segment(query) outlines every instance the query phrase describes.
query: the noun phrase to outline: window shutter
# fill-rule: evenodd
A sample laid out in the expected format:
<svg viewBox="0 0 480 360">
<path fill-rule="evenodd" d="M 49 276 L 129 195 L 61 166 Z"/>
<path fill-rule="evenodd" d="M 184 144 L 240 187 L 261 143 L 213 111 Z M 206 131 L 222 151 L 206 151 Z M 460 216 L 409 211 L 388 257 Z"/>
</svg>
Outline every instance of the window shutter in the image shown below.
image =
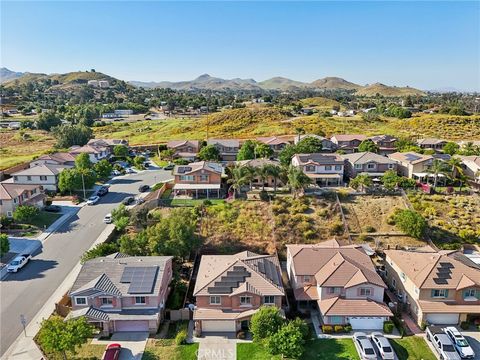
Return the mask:
<svg viewBox="0 0 480 360">
<path fill-rule="evenodd" d="M 435 290 L 433 288 L 431 291 L 431 296 L 432 298 L 436 295 L 434 295 Z"/>
<path fill-rule="evenodd" d="M 449 289 L 445 290 L 445 298 L 449 298 L 448 297 L 449 290 L 447 290 Z"/>
</svg>

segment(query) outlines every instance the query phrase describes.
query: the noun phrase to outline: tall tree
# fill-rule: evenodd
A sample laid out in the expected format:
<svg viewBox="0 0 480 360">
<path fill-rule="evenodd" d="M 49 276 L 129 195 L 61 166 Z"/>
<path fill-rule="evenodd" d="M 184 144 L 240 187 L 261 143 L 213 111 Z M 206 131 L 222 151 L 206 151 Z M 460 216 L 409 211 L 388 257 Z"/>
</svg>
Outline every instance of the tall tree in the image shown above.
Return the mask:
<svg viewBox="0 0 480 360">
<path fill-rule="evenodd" d="M 114 155 L 117 157 L 122 158 L 126 158 L 129 154 L 128 147 L 124 145 L 116 145 L 113 150 Z"/>
<path fill-rule="evenodd" d="M 256 168 L 256 173 L 257 175 L 260 179 L 262 183 L 262 191 L 266 190 L 265 189 L 265 183 L 268 178 L 269 175 L 268 166 L 266 165 L 259 167 Z"/>
<path fill-rule="evenodd" d="M 81 124 L 74 125 L 64 124 L 51 129 L 57 142 L 57 147 L 62 148 L 67 148 L 75 145 L 82 146 L 86 144 L 92 137 L 93 134 L 92 129 Z"/>
<path fill-rule="evenodd" d="M 237 159 L 238 161 L 254 159 L 255 155 L 255 142 L 251 140 L 246 140 L 241 146 L 237 155 Z"/>
<path fill-rule="evenodd" d="M 268 175 L 272 177 L 274 181 L 274 194 L 275 192 L 276 194 L 278 181 L 282 174 L 282 168 L 279 166 L 272 164 L 267 164 L 269 165 L 265 165 Z"/>
<path fill-rule="evenodd" d="M 273 155 L 273 151 L 269 145 L 262 143 L 257 143 L 254 150 L 255 154 L 255 158 L 269 158 Z"/>
<path fill-rule="evenodd" d="M 61 125 L 61 121 L 54 111 L 45 111 L 47 112 L 42 112 L 39 116 L 37 121 L 36 122 L 36 127 L 41 130 L 49 131 L 54 127 Z"/>
<path fill-rule="evenodd" d="M 0 257 L 2 257 L 7 253 L 9 252 L 10 248 L 10 244 L 8 238 L 8 236 L 9 235 L 1 233 L 3 234 L 0 234 Z"/>
<path fill-rule="evenodd" d="M 379 149 L 378 147 L 372 140 L 368 139 L 367 140 L 363 140 L 360 144 L 358 148 L 359 152 L 370 152 L 377 153 Z"/>
<path fill-rule="evenodd" d="M 448 165 L 443 161 L 438 159 L 434 159 L 431 166 L 427 169 L 427 172 L 433 175 L 434 179 L 433 189 L 436 189 L 438 181 L 438 178 L 442 175 L 444 175 L 448 174 L 449 168 L 448 170 Z"/>
<path fill-rule="evenodd" d="M 82 170 L 85 169 L 91 169 L 93 165 L 90 159 L 89 154 L 85 153 L 80 153 L 75 159 L 75 165 L 76 169 Z"/>
<path fill-rule="evenodd" d="M 235 166 L 235 167 L 228 168 L 229 174 L 229 178 L 226 182 L 231 186 L 228 188 L 233 190 L 233 199 L 235 199 L 241 190 L 241 187 L 246 184 L 247 184 L 250 179 L 248 176 L 248 167 Z"/>
<path fill-rule="evenodd" d="M 293 194 L 293 197 L 296 198 L 299 191 L 303 191 L 311 182 L 311 179 L 300 169 L 294 166 L 290 165 L 287 175 L 288 180 L 288 184 Z"/>
<path fill-rule="evenodd" d="M 201 160 L 208 161 L 218 161 L 220 158 L 220 154 L 218 149 L 213 145 L 208 145 L 201 148 L 198 154 L 198 156 Z"/>
</svg>

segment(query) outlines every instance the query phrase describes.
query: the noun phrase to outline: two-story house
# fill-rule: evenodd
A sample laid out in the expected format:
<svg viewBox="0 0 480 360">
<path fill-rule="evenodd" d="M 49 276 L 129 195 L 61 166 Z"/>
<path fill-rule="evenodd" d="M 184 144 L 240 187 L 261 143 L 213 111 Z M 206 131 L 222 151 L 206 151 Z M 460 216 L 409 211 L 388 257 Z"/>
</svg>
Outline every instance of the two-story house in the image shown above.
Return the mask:
<svg viewBox="0 0 480 360">
<path fill-rule="evenodd" d="M 327 186 L 338 186 L 343 183 L 344 169 L 344 160 L 339 154 L 314 153 L 312 154 L 297 154 L 292 157 L 291 164 L 300 169 L 309 177 L 310 177 L 315 184 L 322 187 Z"/>
<path fill-rule="evenodd" d="M 224 169 L 221 164 L 214 162 L 203 161 L 187 164 L 189 165 L 176 165 L 173 171 L 175 185 L 174 185 L 173 190 L 175 195 L 184 195 L 191 196 L 196 198 L 201 197 L 214 197 L 219 198 L 221 194 L 222 177 L 224 176 Z"/>
<path fill-rule="evenodd" d="M 121 139 L 92 139 L 88 141 L 87 145 L 106 147 L 108 147 L 109 148 L 111 153 L 113 153 L 114 147 L 118 145 L 123 146 L 127 146 L 127 148 L 129 144 L 127 140 Z"/>
<path fill-rule="evenodd" d="M 345 175 L 349 178 L 355 178 L 359 174 L 366 174 L 373 177 L 382 177 L 386 171 L 391 170 L 397 172 L 397 162 L 387 157 L 371 152 L 359 152 L 357 153 L 345 154 L 340 156 L 345 160 Z"/>
<path fill-rule="evenodd" d="M 441 151 L 443 148 L 447 143 L 447 141 L 445 140 L 434 138 L 424 138 L 422 139 L 418 139 L 417 142 L 418 146 L 423 149 L 435 150 L 436 151 Z"/>
<path fill-rule="evenodd" d="M 41 209 L 45 205 L 46 197 L 41 186 L 33 184 L 31 185 L 22 185 L 13 183 L 12 178 L 4 181 L 0 182 L 0 215 L 4 215 L 8 217 L 12 217 L 14 212 L 19 205 L 31 205 Z"/>
<path fill-rule="evenodd" d="M 461 160 L 462 164 L 462 167 L 464 171 L 464 175 L 474 182 L 480 184 L 480 156 L 472 155 L 468 156 L 456 156 Z"/>
<path fill-rule="evenodd" d="M 346 153 L 352 153 L 358 151 L 358 148 L 362 141 L 366 140 L 368 138 L 364 135 L 358 134 L 338 134 L 340 135 L 335 135 L 331 137 L 331 141 L 336 145 L 338 150 L 342 150 Z"/>
<path fill-rule="evenodd" d="M 200 142 L 197 140 L 172 140 L 167 143 L 167 149 L 170 149 L 174 151 L 174 158 L 179 158 L 184 159 L 188 161 L 194 161 L 198 154 L 200 147 Z"/>
<path fill-rule="evenodd" d="M 239 140 L 235 139 L 210 139 L 207 141 L 207 145 L 213 145 L 219 152 L 220 156 L 220 160 L 226 162 L 231 162 L 235 161 L 240 147 Z"/>
<path fill-rule="evenodd" d="M 290 144 L 290 141 L 285 138 L 281 137 L 274 136 L 270 137 L 260 137 L 256 139 L 257 141 L 265 144 L 269 146 L 273 151 L 275 155 L 278 155 L 286 146 Z"/>
<path fill-rule="evenodd" d="M 396 148 L 396 144 L 398 140 L 398 139 L 390 135 L 378 135 L 369 138 L 374 144 L 378 146 L 378 153 L 381 155 L 385 155 L 393 153 L 397 151 Z"/>
<path fill-rule="evenodd" d="M 72 154 L 68 153 L 62 153 L 56 152 L 58 153 L 46 154 L 41 156 L 30 162 L 30 167 L 34 167 L 34 166 L 46 164 L 61 165 L 66 166 L 73 167 L 75 163 L 75 158 Z"/>
<path fill-rule="evenodd" d="M 420 178 L 428 176 L 428 170 L 433 163 L 434 158 L 432 156 L 428 155 L 419 154 L 414 152 L 407 152 L 403 153 L 399 152 L 397 152 L 388 155 L 389 158 L 396 161 L 398 164 L 398 173 L 402 176 L 413 178 Z"/>
<path fill-rule="evenodd" d="M 424 323 L 435 324 L 449 324 L 456 325 L 463 321 L 467 321 L 471 318 L 480 318 L 480 268 L 473 263 L 469 266 L 466 261 L 460 261 L 454 257 L 455 253 L 450 251 L 434 252 L 416 252 L 400 250 L 385 250 L 385 274 L 387 283 L 407 307 L 412 316 L 420 325 Z"/>
<path fill-rule="evenodd" d="M 82 267 L 69 293 L 72 304 L 72 311 L 67 318 L 85 316 L 89 322 L 99 328 L 103 335 L 108 335 L 114 332 L 139 331 L 144 331 L 155 334 L 163 317 L 165 306 L 169 292 L 169 287 L 172 277 L 172 256 L 133 256 L 117 253 L 108 256 L 96 258 L 85 262 Z"/>
<path fill-rule="evenodd" d="M 266 159 L 262 158 L 263 159 L 256 159 L 236 161 L 235 164 L 241 167 L 248 167 L 253 169 L 257 169 L 262 168 L 266 166 L 271 166 L 280 167 L 280 162 L 275 160 Z M 280 178 L 276 178 L 270 175 L 268 175 L 263 178 L 257 175 L 255 175 L 251 180 L 248 186 L 263 187 L 267 187 L 284 186 Z M 247 187 L 247 184 L 244 186 Z"/>
<path fill-rule="evenodd" d="M 193 295 L 196 301 L 196 306 L 193 316 L 195 323 L 195 330 L 197 334 L 209 332 L 235 332 L 241 329 L 247 329 L 252 315 L 263 305 L 274 306 L 281 308 L 284 294 L 280 265 L 276 255 L 261 255 L 248 251 L 231 255 L 203 255 L 201 259 Z"/>
<path fill-rule="evenodd" d="M 326 325 L 343 325 L 350 324 L 353 329 L 382 329 L 385 322 L 393 315 L 390 309 L 383 303 L 384 291 L 386 286 L 381 278 L 376 272 L 373 263 L 360 245 L 345 245 L 338 241 L 332 240 L 317 244 L 299 245 L 301 244 L 287 245 L 287 273 L 300 309 L 307 306 L 319 309 L 321 322 Z"/>
<path fill-rule="evenodd" d="M 60 165 L 50 164 L 41 164 L 12 174 L 13 183 L 18 184 L 30 185 L 28 184 L 41 185 L 45 191 L 46 190 L 56 192 L 58 189 L 58 179 L 59 175 L 63 170 L 67 168 L 71 168 L 71 166 Z"/>
<path fill-rule="evenodd" d="M 110 148 L 105 146 L 91 145 L 86 145 L 82 146 L 71 146 L 69 153 L 75 157 L 83 153 L 88 154 L 91 162 L 96 163 L 101 160 L 106 159 L 110 156 L 111 152 Z"/>
<path fill-rule="evenodd" d="M 313 134 L 300 134 L 294 137 L 294 144 L 297 144 L 304 139 L 309 138 L 314 138 L 320 140 L 322 143 L 322 152 L 332 152 L 336 151 L 337 147 L 338 146 L 329 139 L 322 136 L 317 135 Z"/>
</svg>

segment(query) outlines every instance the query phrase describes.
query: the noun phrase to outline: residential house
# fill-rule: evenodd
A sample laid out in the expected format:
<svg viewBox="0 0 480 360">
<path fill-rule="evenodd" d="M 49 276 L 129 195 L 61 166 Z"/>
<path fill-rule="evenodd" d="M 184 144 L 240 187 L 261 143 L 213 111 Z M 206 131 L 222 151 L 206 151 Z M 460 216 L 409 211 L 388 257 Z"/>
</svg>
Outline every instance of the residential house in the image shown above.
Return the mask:
<svg viewBox="0 0 480 360">
<path fill-rule="evenodd" d="M 81 146 L 71 146 L 69 153 L 75 157 L 83 153 L 88 154 L 91 162 L 96 163 L 104 159 L 108 159 L 111 153 L 110 147 L 95 145 L 87 145 Z"/>
<path fill-rule="evenodd" d="M 330 140 L 324 137 L 318 135 L 312 134 L 304 134 L 300 135 L 300 134 L 294 137 L 294 143 L 297 144 L 302 140 L 306 138 L 315 138 L 321 141 L 322 143 L 322 152 L 334 152 L 338 146 Z"/>
<path fill-rule="evenodd" d="M 290 144 L 290 141 L 282 137 L 273 136 L 271 137 L 260 137 L 256 139 L 258 141 L 267 145 L 273 150 L 274 154 L 278 156 L 278 155 L 286 146 Z"/>
<path fill-rule="evenodd" d="M 248 160 L 236 161 L 236 165 L 241 166 L 241 167 L 246 166 L 255 169 L 261 168 L 268 165 L 280 167 L 280 163 L 278 161 L 267 159 L 252 159 Z M 279 186 L 283 186 L 283 184 L 279 178 L 276 179 L 270 175 L 263 179 L 259 176 L 255 176 L 252 180 L 251 185 L 257 187 L 275 187 L 275 185 Z"/>
<path fill-rule="evenodd" d="M 29 184 L 37 185 L 41 185 L 43 189 L 48 191 L 57 192 L 58 188 L 58 179 L 59 175 L 63 170 L 67 168 L 71 168 L 71 166 L 60 165 L 54 164 L 41 164 L 29 168 L 12 174 L 13 183 L 18 184 L 31 185 Z"/>
<path fill-rule="evenodd" d="M 197 140 L 175 140 L 167 142 L 167 148 L 174 150 L 174 158 L 179 158 L 184 159 L 188 161 L 194 161 L 198 154 L 200 147 L 200 142 Z"/>
<path fill-rule="evenodd" d="M 230 162 L 235 161 L 240 147 L 239 140 L 235 139 L 210 139 L 207 141 L 207 145 L 213 145 L 219 152 L 220 156 L 220 160 L 226 162 Z"/>
<path fill-rule="evenodd" d="M 385 250 L 385 274 L 387 283 L 397 295 L 419 325 L 423 323 L 449 325 L 456 325 L 463 321 L 467 321 L 480 318 L 480 267 L 471 262 L 459 261 L 456 252 L 447 251 L 435 252 L 416 252 L 400 250 Z M 467 266 L 469 262 L 473 266 Z"/>
<path fill-rule="evenodd" d="M 480 156 L 473 155 L 471 156 L 458 156 L 458 158 L 460 158 L 462 162 L 462 167 L 464 171 L 465 176 L 466 176 L 474 182 L 480 184 Z"/>
<path fill-rule="evenodd" d="M 371 260 L 360 245 L 345 245 L 340 241 L 332 240 L 317 244 L 299 245 L 287 245 L 287 272 L 294 295 L 300 309 L 305 308 L 319 310 L 322 324 L 331 325 L 343 325 L 350 324 L 354 330 L 367 329 L 382 329 L 384 323 L 393 315 L 390 309 L 383 302 L 385 285 L 382 279 L 377 273 Z"/>
<path fill-rule="evenodd" d="M 169 292 L 169 287 L 172 277 L 172 256 L 133 256 L 117 253 L 105 257 L 99 257 L 85 262 L 82 267 L 69 293 L 72 304 L 72 311 L 67 318 L 85 316 L 89 322 L 99 328 L 102 335 L 108 335 L 116 332 L 147 331 L 151 334 L 155 334 L 163 317 L 165 306 Z"/>
<path fill-rule="evenodd" d="M 202 161 L 188 164 L 189 165 L 176 165 L 173 171 L 175 185 L 174 185 L 173 190 L 175 195 L 183 195 L 192 196 L 196 198 L 201 197 L 214 197 L 219 198 L 221 195 L 221 190 L 222 176 L 224 176 L 224 170 L 221 164 L 213 162 Z"/>
<path fill-rule="evenodd" d="M 353 178 L 360 174 L 366 174 L 373 177 L 382 177 L 386 171 L 391 170 L 397 171 L 397 162 L 387 157 L 371 152 L 359 152 L 357 153 L 345 154 L 340 156 L 345 160 L 345 175 L 349 178 Z"/>
<path fill-rule="evenodd" d="M 429 177 L 430 178 L 434 176 L 428 172 L 433 163 L 435 158 L 431 155 L 427 155 L 419 154 L 415 152 L 406 152 L 404 153 L 398 152 L 388 155 L 389 158 L 396 161 L 398 163 L 397 168 L 400 175 L 415 179 L 423 183 L 428 182 Z M 444 177 L 443 174 L 439 174 L 440 179 Z"/>
<path fill-rule="evenodd" d="M 129 144 L 127 140 L 121 139 L 92 139 L 88 141 L 87 145 L 95 146 L 100 147 L 107 147 L 109 148 L 111 153 L 113 153 L 114 147 L 118 145 L 127 146 L 127 148 Z"/>
<path fill-rule="evenodd" d="M 8 217 L 12 217 L 14 212 L 19 205 L 31 205 L 41 209 L 45 205 L 46 197 L 41 186 L 33 184 L 31 185 L 13 184 L 12 178 L 4 181 L 0 182 L 0 214 Z"/>
<path fill-rule="evenodd" d="M 113 112 L 118 116 L 126 116 L 133 115 L 133 110 L 129 109 L 117 109 Z"/>
<path fill-rule="evenodd" d="M 387 155 L 396 152 L 396 144 L 398 140 L 398 139 L 390 135 L 378 135 L 369 138 L 374 144 L 378 146 L 378 153 L 381 155 Z"/>
<path fill-rule="evenodd" d="M 30 167 L 32 167 L 45 164 L 60 165 L 68 167 L 73 167 L 75 163 L 75 157 L 69 153 L 65 153 L 58 153 L 46 154 L 41 156 L 30 162 Z"/>
<path fill-rule="evenodd" d="M 314 183 L 319 186 L 339 186 L 343 183 L 344 169 L 344 159 L 337 154 L 314 153 L 312 154 L 297 154 L 292 157 L 292 165 L 301 169 L 307 176 L 311 178 Z"/>
<path fill-rule="evenodd" d="M 249 251 L 245 251 L 232 255 L 202 255 L 193 292 L 196 302 L 193 318 L 195 322 L 195 330 L 197 334 L 212 332 L 234 332 L 248 329 L 250 319 L 262 305 L 282 307 L 282 300 L 285 294 L 282 280 L 281 271 L 277 255 L 259 255 Z"/>
<path fill-rule="evenodd" d="M 366 140 L 368 138 L 364 135 L 357 134 L 355 135 L 345 135 L 341 134 L 339 135 L 335 135 L 331 137 L 331 141 L 336 145 L 339 150 L 343 150 L 346 153 L 352 153 L 358 151 L 358 148 L 362 141 Z"/>
<path fill-rule="evenodd" d="M 418 139 L 417 142 L 418 146 L 423 149 L 429 149 L 437 151 L 441 151 L 447 142 L 446 140 L 443 140 L 435 138 L 425 138 L 421 139 Z"/>
</svg>

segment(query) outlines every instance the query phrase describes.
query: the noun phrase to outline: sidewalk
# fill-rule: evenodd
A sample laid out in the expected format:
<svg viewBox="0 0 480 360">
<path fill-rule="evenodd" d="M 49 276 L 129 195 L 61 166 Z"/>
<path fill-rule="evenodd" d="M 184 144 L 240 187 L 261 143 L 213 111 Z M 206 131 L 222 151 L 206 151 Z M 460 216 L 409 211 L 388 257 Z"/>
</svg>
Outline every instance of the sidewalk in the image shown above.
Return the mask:
<svg viewBox="0 0 480 360">
<path fill-rule="evenodd" d="M 43 355 L 33 339 L 39 330 L 42 320 L 48 318 L 55 309 L 55 304 L 71 287 L 81 268 L 80 261 L 67 276 L 62 283 L 43 306 L 40 310 L 26 327 L 26 336 L 22 333 L 6 352 L 2 358 L 2 360 L 39 360 L 43 358 Z M 105 241 L 114 229 L 115 225 L 109 224 L 92 245 L 91 249 L 98 244 Z"/>
</svg>

